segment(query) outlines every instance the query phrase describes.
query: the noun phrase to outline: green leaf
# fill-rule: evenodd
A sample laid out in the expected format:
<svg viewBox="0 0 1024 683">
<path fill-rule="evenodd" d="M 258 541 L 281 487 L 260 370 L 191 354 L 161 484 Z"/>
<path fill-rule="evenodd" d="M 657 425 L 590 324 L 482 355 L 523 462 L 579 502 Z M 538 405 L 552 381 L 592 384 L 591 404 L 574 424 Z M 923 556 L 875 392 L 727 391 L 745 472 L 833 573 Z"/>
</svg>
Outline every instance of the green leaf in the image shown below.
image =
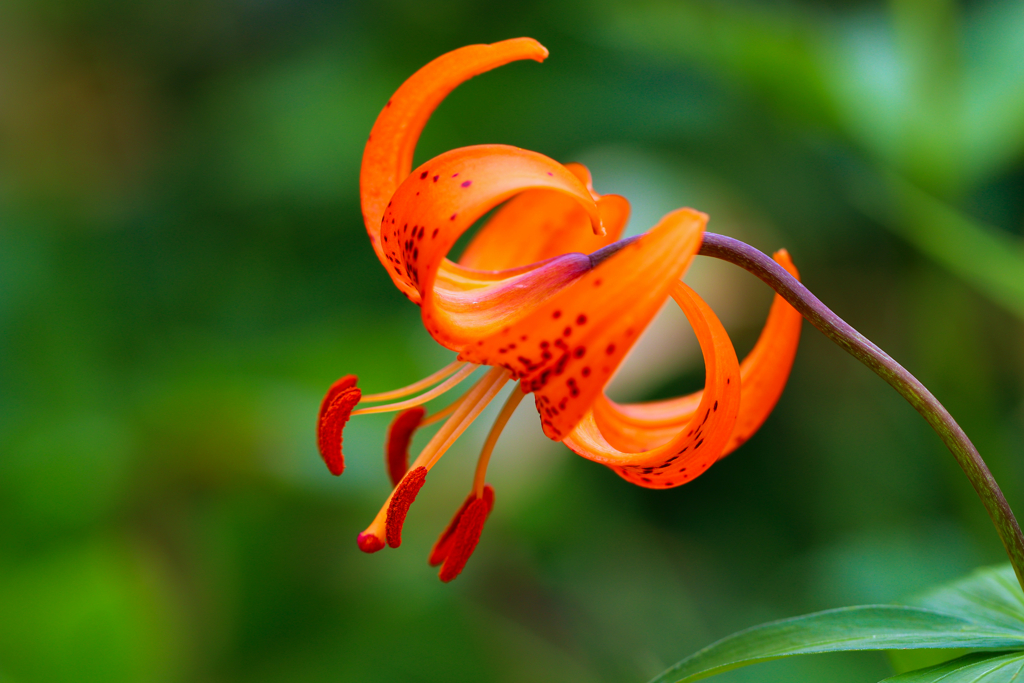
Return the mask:
<svg viewBox="0 0 1024 683">
<path fill-rule="evenodd" d="M 979 569 L 967 577 L 924 594 L 910 601 L 912 605 L 963 618 L 978 624 L 985 624 L 1024 634 L 1024 596 L 1011 565 L 1007 564 Z"/>
<path fill-rule="evenodd" d="M 1024 671 L 1024 653 L 1017 652 L 1009 654 L 975 653 L 935 666 L 909 672 L 885 679 L 882 683 L 931 683 L 940 681 L 944 683 L 1008 683 L 1021 680 L 1021 676 Z"/>
<path fill-rule="evenodd" d="M 651 683 L 677 683 L 702 679 L 733 669 L 760 662 L 796 655 L 844 651 L 877 650 L 915 648 L 970 648 L 992 650 L 1024 648 L 1024 632 L 1020 628 L 974 621 L 970 618 L 917 607 L 877 605 L 843 608 L 782 620 L 754 627 L 729 636 L 684 659 L 654 679 Z"/>
</svg>

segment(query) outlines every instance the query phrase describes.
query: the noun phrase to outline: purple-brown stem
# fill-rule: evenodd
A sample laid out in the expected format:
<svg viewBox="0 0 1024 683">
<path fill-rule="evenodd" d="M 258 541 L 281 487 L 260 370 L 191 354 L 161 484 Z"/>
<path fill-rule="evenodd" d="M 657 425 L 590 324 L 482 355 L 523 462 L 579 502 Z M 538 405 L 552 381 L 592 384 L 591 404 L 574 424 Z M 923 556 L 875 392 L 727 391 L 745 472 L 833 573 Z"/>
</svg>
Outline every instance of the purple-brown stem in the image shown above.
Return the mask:
<svg viewBox="0 0 1024 683">
<path fill-rule="evenodd" d="M 1019 582 L 1024 590 L 1024 537 L 1008 503 L 980 454 L 950 414 L 922 383 L 892 358 L 836 315 L 801 283 L 767 255 L 737 239 L 706 232 L 700 254 L 721 259 L 744 268 L 769 285 L 827 337 L 867 366 L 893 387 L 924 417 L 950 450 L 974 487 L 992 520 L 1008 554 Z"/>
</svg>

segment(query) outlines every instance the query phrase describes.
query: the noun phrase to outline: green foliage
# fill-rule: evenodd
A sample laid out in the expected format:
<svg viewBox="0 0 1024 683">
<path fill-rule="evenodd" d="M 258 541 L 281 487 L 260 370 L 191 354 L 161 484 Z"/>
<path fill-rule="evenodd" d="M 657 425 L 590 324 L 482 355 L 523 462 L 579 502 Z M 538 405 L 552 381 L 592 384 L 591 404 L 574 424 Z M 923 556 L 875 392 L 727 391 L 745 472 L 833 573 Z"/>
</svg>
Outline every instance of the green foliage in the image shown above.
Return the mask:
<svg viewBox="0 0 1024 683">
<path fill-rule="evenodd" d="M 939 680 L 945 683 L 1011 683 L 1018 680 L 1024 669 L 1024 654 L 1020 653 L 1005 654 L 981 653 L 974 653 L 957 659 L 924 669 L 909 672 L 885 679 L 885 683 L 932 683 Z"/>
<path fill-rule="evenodd" d="M 723 639 L 681 661 L 654 679 L 651 683 L 681 683 L 698 680 L 751 664 L 799 655 L 871 650 L 944 649 L 967 648 L 986 651 L 972 654 L 935 666 L 901 674 L 885 681 L 923 683 L 937 681 L 984 681 L 990 683 L 1015 680 L 1024 664 L 1024 654 L 992 655 L 991 651 L 1024 649 L 1024 595 L 1010 565 L 976 571 L 969 577 L 927 593 L 914 601 L 924 607 L 879 605 L 843 608 L 773 622 L 745 630 Z"/>
</svg>

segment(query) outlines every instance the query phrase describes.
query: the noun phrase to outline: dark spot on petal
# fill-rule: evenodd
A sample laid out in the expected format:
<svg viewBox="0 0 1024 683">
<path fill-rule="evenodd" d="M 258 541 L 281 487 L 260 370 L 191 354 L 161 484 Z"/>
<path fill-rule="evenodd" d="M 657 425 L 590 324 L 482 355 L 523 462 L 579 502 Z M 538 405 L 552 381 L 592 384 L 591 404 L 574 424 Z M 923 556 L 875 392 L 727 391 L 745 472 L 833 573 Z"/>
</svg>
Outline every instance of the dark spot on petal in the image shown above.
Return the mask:
<svg viewBox="0 0 1024 683">
<path fill-rule="evenodd" d="M 561 314 L 561 310 L 557 310 L 553 312 L 553 318 L 556 319 L 560 318 Z"/>
<path fill-rule="evenodd" d="M 577 317 L 576 324 L 579 325 L 583 325 L 587 322 L 587 318 L 585 314 L 581 314 Z"/>
<path fill-rule="evenodd" d="M 472 180 L 467 180 L 461 183 L 461 187 L 466 188 L 467 188 L 472 184 Z"/>
<path fill-rule="evenodd" d="M 423 171 L 420 176 L 420 179 L 425 179 L 428 175 L 428 171 Z"/>
<path fill-rule="evenodd" d="M 616 348 L 615 344 L 609 344 L 606 348 L 606 354 L 610 355 L 614 353 Z"/>
</svg>

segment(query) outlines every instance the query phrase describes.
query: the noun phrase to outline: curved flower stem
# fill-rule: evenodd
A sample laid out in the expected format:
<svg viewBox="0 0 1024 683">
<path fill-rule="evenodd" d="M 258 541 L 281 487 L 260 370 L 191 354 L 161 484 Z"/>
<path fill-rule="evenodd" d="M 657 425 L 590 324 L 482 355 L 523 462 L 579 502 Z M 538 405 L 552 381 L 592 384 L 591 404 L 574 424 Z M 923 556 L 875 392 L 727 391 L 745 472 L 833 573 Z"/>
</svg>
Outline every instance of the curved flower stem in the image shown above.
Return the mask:
<svg viewBox="0 0 1024 683">
<path fill-rule="evenodd" d="M 771 287 L 826 336 L 872 370 L 893 387 L 924 417 L 950 450 L 974 487 L 992 520 L 1008 554 L 1019 582 L 1024 590 L 1024 536 L 1001 490 L 974 445 L 948 412 L 921 382 L 878 347 L 837 316 L 803 285 L 767 255 L 740 241 L 721 235 L 706 232 L 700 254 L 725 260 L 751 272 Z"/>
</svg>

